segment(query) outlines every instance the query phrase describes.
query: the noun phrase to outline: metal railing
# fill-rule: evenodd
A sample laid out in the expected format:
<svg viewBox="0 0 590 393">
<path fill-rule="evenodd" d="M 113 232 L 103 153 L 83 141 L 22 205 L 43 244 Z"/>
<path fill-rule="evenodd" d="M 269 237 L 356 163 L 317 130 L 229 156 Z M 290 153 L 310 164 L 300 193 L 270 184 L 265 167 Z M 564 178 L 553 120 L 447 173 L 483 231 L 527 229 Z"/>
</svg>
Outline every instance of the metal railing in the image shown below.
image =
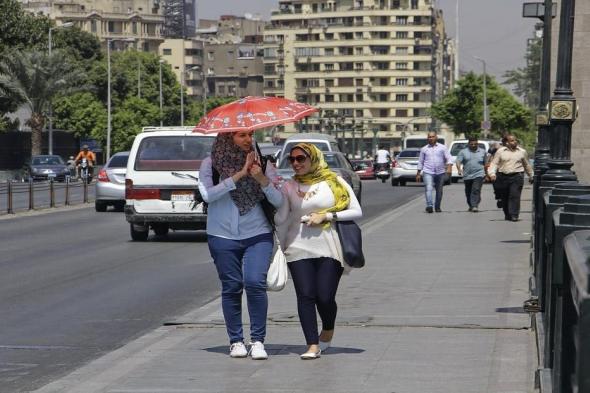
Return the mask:
<svg viewBox="0 0 590 393">
<path fill-rule="evenodd" d="M 532 291 L 535 296 L 525 303 L 525 309 L 536 311 L 535 322 L 540 359 L 537 381 L 541 392 L 566 393 L 590 393 L 590 298 L 588 294 L 590 286 L 590 184 L 573 181 L 559 183 L 555 182 L 543 182 L 539 188 L 539 198 L 535 200 L 535 242 L 533 263 L 534 277 L 532 283 Z"/>
<path fill-rule="evenodd" d="M 0 183 L 0 214 L 14 214 L 18 212 L 46 208 L 52 208 L 90 202 L 93 196 L 94 183 L 88 184 L 86 182 L 78 181 L 72 182 L 68 179 L 63 182 L 56 182 L 52 180 L 40 182 L 34 182 L 31 180 L 27 182 L 21 182 L 9 180 Z"/>
</svg>

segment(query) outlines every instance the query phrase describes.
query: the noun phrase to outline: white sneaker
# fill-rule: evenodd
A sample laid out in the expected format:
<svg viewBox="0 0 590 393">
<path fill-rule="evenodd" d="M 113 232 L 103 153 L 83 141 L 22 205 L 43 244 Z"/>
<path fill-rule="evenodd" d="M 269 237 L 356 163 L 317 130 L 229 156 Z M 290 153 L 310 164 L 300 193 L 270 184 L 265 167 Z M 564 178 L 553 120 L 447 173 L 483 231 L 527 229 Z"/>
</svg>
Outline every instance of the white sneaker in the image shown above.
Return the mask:
<svg viewBox="0 0 590 393">
<path fill-rule="evenodd" d="M 230 345 L 230 357 L 235 358 L 242 358 L 247 357 L 248 353 L 246 347 L 243 342 L 237 342 Z"/>
<path fill-rule="evenodd" d="M 256 341 L 251 343 L 250 354 L 253 360 L 264 360 L 268 359 L 268 355 L 264 348 L 264 344 L 260 341 Z"/>
</svg>

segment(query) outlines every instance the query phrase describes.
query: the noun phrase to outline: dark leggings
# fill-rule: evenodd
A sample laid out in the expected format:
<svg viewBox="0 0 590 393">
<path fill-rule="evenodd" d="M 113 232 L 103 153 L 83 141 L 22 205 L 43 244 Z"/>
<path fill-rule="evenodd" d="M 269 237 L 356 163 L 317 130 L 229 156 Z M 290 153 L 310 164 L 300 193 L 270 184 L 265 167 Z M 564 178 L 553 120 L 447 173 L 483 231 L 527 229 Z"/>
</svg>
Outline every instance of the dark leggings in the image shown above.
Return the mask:
<svg viewBox="0 0 590 393">
<path fill-rule="evenodd" d="M 323 258 L 304 259 L 288 263 L 296 292 L 299 317 L 306 341 L 308 345 L 319 344 L 319 339 L 316 312 L 316 307 L 322 321 L 322 327 L 325 331 L 334 329 L 337 310 L 335 298 L 340 278 L 343 272 L 343 268 L 339 262 L 331 258 Z"/>
</svg>

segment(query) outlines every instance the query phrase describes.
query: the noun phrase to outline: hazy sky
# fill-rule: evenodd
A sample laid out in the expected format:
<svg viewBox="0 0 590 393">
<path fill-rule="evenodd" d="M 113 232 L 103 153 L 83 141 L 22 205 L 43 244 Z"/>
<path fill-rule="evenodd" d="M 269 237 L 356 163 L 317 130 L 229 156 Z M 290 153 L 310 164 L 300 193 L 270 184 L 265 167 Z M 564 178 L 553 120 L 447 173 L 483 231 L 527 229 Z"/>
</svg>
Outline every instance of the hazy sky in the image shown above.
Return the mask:
<svg viewBox="0 0 590 393">
<path fill-rule="evenodd" d="M 472 57 L 477 56 L 485 60 L 488 73 L 494 75 L 498 78 L 507 70 L 525 66 L 524 56 L 527 39 L 533 36 L 533 28 L 538 19 L 522 19 L 522 5 L 525 0 L 437 0 L 438 6 L 443 10 L 448 36 L 455 38 L 456 2 L 459 1 L 459 18 L 460 66 L 461 70 L 482 72 L 482 63 Z M 264 19 L 269 20 L 271 10 L 278 8 L 278 0 L 197 0 L 200 18 L 214 19 L 223 14 L 228 14 L 242 16 L 246 13 L 258 14 Z"/>
</svg>

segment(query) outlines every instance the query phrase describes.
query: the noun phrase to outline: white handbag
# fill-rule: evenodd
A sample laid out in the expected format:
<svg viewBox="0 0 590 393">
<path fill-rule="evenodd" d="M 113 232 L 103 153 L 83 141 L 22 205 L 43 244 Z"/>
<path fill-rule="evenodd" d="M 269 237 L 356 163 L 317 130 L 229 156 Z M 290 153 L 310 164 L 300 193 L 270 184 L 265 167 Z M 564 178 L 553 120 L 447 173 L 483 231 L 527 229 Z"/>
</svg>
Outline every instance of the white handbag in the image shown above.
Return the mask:
<svg viewBox="0 0 590 393">
<path fill-rule="evenodd" d="M 278 291 L 282 290 L 285 286 L 288 280 L 288 272 L 287 261 L 280 244 L 278 239 L 275 235 L 276 248 L 269 267 L 266 280 L 267 284 L 267 291 Z"/>
</svg>

